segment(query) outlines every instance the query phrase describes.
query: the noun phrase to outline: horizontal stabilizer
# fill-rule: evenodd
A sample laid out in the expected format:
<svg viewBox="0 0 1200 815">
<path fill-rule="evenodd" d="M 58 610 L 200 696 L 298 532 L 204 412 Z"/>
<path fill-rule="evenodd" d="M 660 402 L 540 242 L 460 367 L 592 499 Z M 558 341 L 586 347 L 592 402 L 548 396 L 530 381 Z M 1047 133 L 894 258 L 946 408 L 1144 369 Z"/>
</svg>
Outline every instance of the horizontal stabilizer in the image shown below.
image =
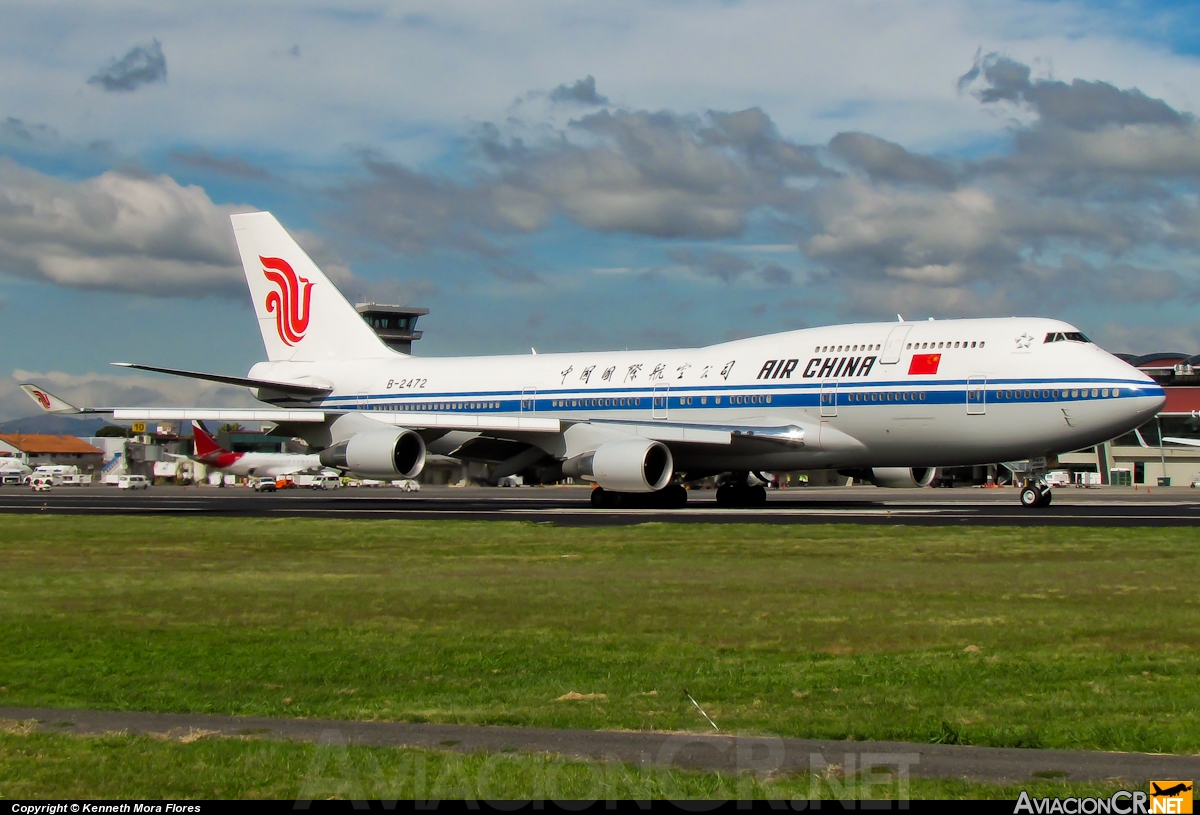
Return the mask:
<svg viewBox="0 0 1200 815">
<path fill-rule="evenodd" d="M 258 389 L 267 389 L 300 397 L 317 398 L 325 396 L 332 392 L 332 387 L 323 387 L 207 373 L 130 363 L 118 362 L 110 364 L 120 367 L 148 371 L 201 380 Z"/>
<path fill-rule="evenodd" d="M 1161 438 L 1164 442 L 1183 445 L 1200 447 L 1200 439 L 1177 437 L 1171 437 L 1165 436 Z"/>
</svg>

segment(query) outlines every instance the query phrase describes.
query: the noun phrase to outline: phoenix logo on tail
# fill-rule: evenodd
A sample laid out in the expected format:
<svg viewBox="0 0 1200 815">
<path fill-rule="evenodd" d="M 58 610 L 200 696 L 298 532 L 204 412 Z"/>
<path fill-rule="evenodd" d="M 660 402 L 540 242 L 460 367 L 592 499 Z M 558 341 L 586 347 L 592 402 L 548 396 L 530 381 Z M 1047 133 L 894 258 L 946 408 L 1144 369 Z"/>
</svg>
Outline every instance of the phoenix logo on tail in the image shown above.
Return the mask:
<svg viewBox="0 0 1200 815">
<path fill-rule="evenodd" d="M 36 389 L 30 389 L 30 393 L 45 410 L 49 411 L 51 408 L 51 402 L 49 396 L 43 391 Z"/>
<path fill-rule="evenodd" d="M 296 274 L 291 265 L 281 258 L 259 257 L 264 267 L 264 276 L 278 287 L 278 291 L 271 291 L 266 295 L 265 304 L 267 312 L 275 314 L 277 331 L 280 339 L 288 346 L 294 345 L 302 340 L 309 324 L 311 291 L 314 284 Z"/>
</svg>

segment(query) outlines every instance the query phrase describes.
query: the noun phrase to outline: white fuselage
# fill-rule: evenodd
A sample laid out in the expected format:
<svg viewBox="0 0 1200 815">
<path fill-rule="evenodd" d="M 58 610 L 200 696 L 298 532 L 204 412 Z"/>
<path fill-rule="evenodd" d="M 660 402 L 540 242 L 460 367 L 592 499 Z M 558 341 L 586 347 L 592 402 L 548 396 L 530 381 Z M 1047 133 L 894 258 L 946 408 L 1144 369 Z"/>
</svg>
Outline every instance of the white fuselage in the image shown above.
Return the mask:
<svg viewBox="0 0 1200 815">
<path fill-rule="evenodd" d="M 256 364 L 250 376 L 274 380 L 330 383 L 334 392 L 320 401 L 276 400 L 276 404 L 352 411 L 535 416 L 578 422 L 592 420 L 696 423 L 713 426 L 796 425 L 805 429 L 802 447 L 765 446 L 751 453 L 701 446 L 676 455 L 678 468 L 782 469 L 967 465 L 1026 459 L 1086 447 L 1121 434 L 1153 417 L 1164 401 L 1163 388 L 1137 370 L 1087 341 L 1045 341 L 1047 336 L 1078 331 L 1066 322 L 1039 318 L 1000 318 L 918 322 L 857 324 L 799 330 L 692 349 L 445 358 L 395 357 L 330 363 L 279 361 Z"/>
<path fill-rule="evenodd" d="M 321 466 L 318 456 L 314 454 L 265 453 L 257 452 L 233 453 L 223 452 L 218 454 L 194 458 L 209 468 L 241 477 L 271 477 L 292 474 L 309 470 L 319 470 Z"/>
</svg>

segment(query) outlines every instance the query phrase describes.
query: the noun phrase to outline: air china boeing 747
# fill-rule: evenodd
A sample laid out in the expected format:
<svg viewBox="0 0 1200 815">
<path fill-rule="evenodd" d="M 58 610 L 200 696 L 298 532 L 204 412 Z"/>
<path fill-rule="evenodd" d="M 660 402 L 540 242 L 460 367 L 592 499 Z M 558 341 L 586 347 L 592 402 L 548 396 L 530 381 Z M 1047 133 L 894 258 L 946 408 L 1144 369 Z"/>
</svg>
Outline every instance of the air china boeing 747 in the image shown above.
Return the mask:
<svg viewBox="0 0 1200 815">
<path fill-rule="evenodd" d="M 681 505 L 687 498 L 681 483 L 719 475 L 718 503 L 730 506 L 754 505 L 766 499 L 755 472 L 827 468 L 865 473 L 881 487 L 928 485 L 936 467 L 1038 459 L 1102 442 L 1133 429 L 1152 417 L 1166 401 L 1160 385 L 1092 343 L 1072 324 L 1037 317 L 855 324 L 791 331 L 702 347 L 661 350 L 420 359 L 389 349 L 269 212 L 232 215 L 233 227 L 268 357 L 242 378 L 120 362 L 125 367 L 244 386 L 269 407 L 253 410 L 142 408 L 76 408 L 33 384 L 21 386 L 48 412 L 111 412 L 116 420 L 268 421 L 320 450 L 320 463 L 370 478 L 411 478 L 422 470 L 427 452 L 490 463 L 492 478 L 533 470 L 547 480 L 568 476 L 594 483 L 593 504 Z M 1039 472 L 1032 470 L 1020 493 L 1023 505 L 1046 506 L 1051 495 Z"/>
</svg>

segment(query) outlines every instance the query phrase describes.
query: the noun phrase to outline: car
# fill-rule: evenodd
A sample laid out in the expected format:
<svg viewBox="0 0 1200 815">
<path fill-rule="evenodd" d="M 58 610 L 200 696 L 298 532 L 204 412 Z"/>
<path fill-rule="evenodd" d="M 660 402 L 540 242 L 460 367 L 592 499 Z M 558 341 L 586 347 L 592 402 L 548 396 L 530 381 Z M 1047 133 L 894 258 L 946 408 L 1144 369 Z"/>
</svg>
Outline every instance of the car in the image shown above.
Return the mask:
<svg viewBox="0 0 1200 815">
<path fill-rule="evenodd" d="M 1190 487 L 1194 489 L 1200 487 L 1200 474 L 1198 474 L 1191 479 Z"/>
<path fill-rule="evenodd" d="M 497 486 L 504 487 L 518 487 L 523 486 L 523 480 L 520 476 L 514 475 L 509 475 L 500 478 L 497 482 Z"/>
<path fill-rule="evenodd" d="M 392 485 L 406 492 L 411 492 L 420 491 L 420 484 L 416 481 L 412 479 L 401 479 L 392 481 Z"/>
<path fill-rule="evenodd" d="M 149 489 L 150 483 L 146 476 L 138 475 L 122 475 L 118 477 L 116 485 L 118 489 L 136 490 L 137 489 Z"/>
<path fill-rule="evenodd" d="M 314 477 L 311 486 L 313 490 L 321 489 L 328 490 L 341 488 L 342 482 L 340 476 L 332 475 Z"/>
<path fill-rule="evenodd" d="M 252 478 L 249 484 L 254 491 L 259 492 L 275 492 L 277 488 L 276 480 L 272 477 L 263 477 L 261 478 Z"/>
<path fill-rule="evenodd" d="M 53 479 L 48 476 L 40 475 L 30 479 L 30 485 L 34 491 L 50 491 L 53 485 Z"/>
</svg>

